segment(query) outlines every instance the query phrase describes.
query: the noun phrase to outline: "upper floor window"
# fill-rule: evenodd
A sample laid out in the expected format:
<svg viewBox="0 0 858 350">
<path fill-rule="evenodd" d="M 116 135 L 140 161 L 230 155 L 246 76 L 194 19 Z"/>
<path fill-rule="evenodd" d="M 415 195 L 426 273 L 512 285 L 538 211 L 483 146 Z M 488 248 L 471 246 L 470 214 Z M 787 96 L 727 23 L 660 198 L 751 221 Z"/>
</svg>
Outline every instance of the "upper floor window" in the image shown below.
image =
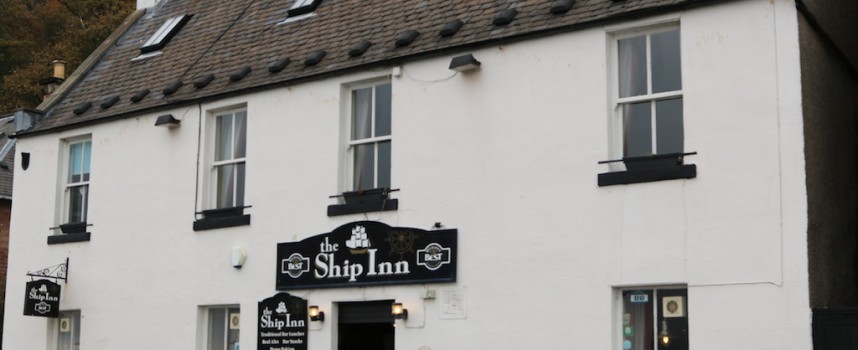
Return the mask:
<svg viewBox="0 0 858 350">
<path fill-rule="evenodd" d="M 621 137 L 623 158 L 639 157 L 683 152 L 683 106 L 679 27 L 665 29 L 617 37 L 617 95 L 616 99 Z"/>
<path fill-rule="evenodd" d="M 351 190 L 356 191 L 379 188 L 390 188 L 391 184 L 391 85 L 390 81 L 357 87 L 352 89 L 350 93 L 351 107 L 349 139 L 347 143 L 349 164 L 351 171 Z"/>
<path fill-rule="evenodd" d="M 696 165 L 683 165 L 684 156 L 695 153 L 686 153 L 684 149 L 684 127 L 680 29 L 677 25 L 651 27 L 641 30 L 629 31 L 613 35 L 612 40 L 614 86 L 612 99 L 613 109 L 611 124 L 611 159 L 600 163 L 623 163 L 626 168 L 612 167 L 613 172 L 599 174 L 599 185 L 603 186 L 696 177 Z"/>
<path fill-rule="evenodd" d="M 244 205 L 245 191 L 245 177 L 247 113 L 243 109 L 216 114 L 215 125 L 214 154 L 211 171 L 213 204 L 213 208 L 225 208 L 240 207 Z"/>
<path fill-rule="evenodd" d="M 91 152 L 92 144 L 90 139 L 68 142 L 68 153 L 66 179 L 64 189 L 65 204 L 64 209 L 65 216 L 64 223 L 82 223 L 87 221 L 89 194 Z"/>
</svg>

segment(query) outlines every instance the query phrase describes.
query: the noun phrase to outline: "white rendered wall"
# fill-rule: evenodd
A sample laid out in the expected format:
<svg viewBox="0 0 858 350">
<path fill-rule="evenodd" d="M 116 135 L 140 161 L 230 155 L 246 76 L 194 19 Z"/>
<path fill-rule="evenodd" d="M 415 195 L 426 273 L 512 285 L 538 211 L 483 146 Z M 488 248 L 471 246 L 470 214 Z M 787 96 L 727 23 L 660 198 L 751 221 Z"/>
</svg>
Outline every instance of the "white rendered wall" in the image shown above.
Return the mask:
<svg viewBox="0 0 858 350">
<path fill-rule="evenodd" d="M 596 28 L 470 52 L 483 63 L 480 71 L 450 78 L 449 55 L 404 65 L 400 76 L 393 78 L 393 185 L 400 210 L 329 218 L 324 212 L 340 188 L 339 139 L 343 84 L 388 75 L 391 69 L 338 77 L 54 134 L 20 139 L 17 149 L 32 154 L 30 169 L 16 171 L 4 346 L 11 349 L 44 349 L 52 322 L 19 314 L 27 271 L 71 259 L 69 282 L 63 285 L 62 308 L 82 310 L 82 349 L 197 349 L 199 306 L 241 304 L 243 348 L 256 347 L 256 302 L 274 294 L 276 244 L 324 233 L 347 222 L 368 219 L 393 225 L 426 228 L 437 222 L 459 230 L 458 283 L 316 290 L 292 292 L 323 308 L 329 318 L 321 325 L 311 324 L 310 350 L 335 349 L 336 302 L 387 299 L 404 301 L 411 317 L 396 328 L 396 349 L 617 349 L 616 287 L 688 284 L 691 348 L 696 349 L 810 349 L 810 334 L 805 237 L 806 227 L 797 40 L 794 5 L 781 0 L 733 2 L 660 17 L 681 21 L 686 150 L 699 152 L 685 160 L 698 166 L 697 178 L 599 188 L 596 174 L 609 170 L 596 162 L 608 159 L 608 32 L 628 25 Z M 194 232 L 198 122 L 208 110 L 247 104 L 248 125 L 246 202 L 253 220 L 250 226 Z M 60 138 L 92 134 L 91 241 L 47 246 L 46 237 L 55 224 Z M 464 296 L 466 319 L 441 319 L 442 295 L 451 290 Z M 244 244 L 249 258 L 241 270 L 230 267 L 230 247 Z M 153 126 L 156 116 L 168 113 L 183 121 L 175 131 Z M 428 288 L 439 293 L 436 300 L 420 298 Z"/>
</svg>

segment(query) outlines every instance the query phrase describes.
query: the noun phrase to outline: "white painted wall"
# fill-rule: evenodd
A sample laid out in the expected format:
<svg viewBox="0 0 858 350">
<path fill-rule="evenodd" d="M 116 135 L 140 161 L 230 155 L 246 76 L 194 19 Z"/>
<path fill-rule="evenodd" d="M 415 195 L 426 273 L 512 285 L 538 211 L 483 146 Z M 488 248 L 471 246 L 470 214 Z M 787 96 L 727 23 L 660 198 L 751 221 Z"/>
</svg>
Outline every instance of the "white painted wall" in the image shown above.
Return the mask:
<svg viewBox="0 0 858 350">
<path fill-rule="evenodd" d="M 274 294 L 276 244 L 324 233 L 347 222 L 368 219 L 398 226 L 429 228 L 435 221 L 459 230 L 459 282 L 452 284 L 333 289 L 294 292 L 325 310 L 329 319 L 308 336 L 311 350 L 335 348 L 336 302 L 384 299 L 404 301 L 410 320 L 396 328 L 396 349 L 618 349 L 615 288 L 644 285 L 688 284 L 692 349 L 810 349 L 810 334 L 805 237 L 806 224 L 797 39 L 794 8 L 789 1 L 735 1 L 675 14 L 681 22 L 686 150 L 699 152 L 685 160 L 698 165 L 698 178 L 599 188 L 595 177 L 608 168 L 596 162 L 608 159 L 608 28 L 596 28 L 471 52 L 484 64 L 479 72 L 454 76 L 447 68 L 451 55 L 403 65 L 401 77 L 393 77 L 393 180 L 399 211 L 329 218 L 324 213 L 339 188 L 339 137 L 342 84 L 387 75 L 390 69 L 354 74 L 54 134 L 18 140 L 18 152 L 32 153 L 30 169 L 16 173 L 4 344 L 9 349 L 43 349 L 53 323 L 14 312 L 22 302 L 26 271 L 72 259 L 68 283 L 63 286 L 63 309 L 82 309 L 82 349 L 196 349 L 199 305 L 242 305 L 242 345 L 252 349 L 256 341 L 256 302 Z M 252 226 L 193 232 L 199 118 L 209 110 L 246 103 L 248 110 L 247 200 Z M 45 241 L 55 217 L 60 138 L 92 134 L 91 242 L 47 246 Z M 466 320 L 440 320 L 441 294 L 452 289 L 465 294 Z M 249 259 L 240 271 L 230 267 L 230 247 L 246 245 Z M 153 126 L 157 116 L 168 112 L 184 121 L 175 131 Z M 425 289 L 436 289 L 440 299 L 422 300 Z"/>
</svg>

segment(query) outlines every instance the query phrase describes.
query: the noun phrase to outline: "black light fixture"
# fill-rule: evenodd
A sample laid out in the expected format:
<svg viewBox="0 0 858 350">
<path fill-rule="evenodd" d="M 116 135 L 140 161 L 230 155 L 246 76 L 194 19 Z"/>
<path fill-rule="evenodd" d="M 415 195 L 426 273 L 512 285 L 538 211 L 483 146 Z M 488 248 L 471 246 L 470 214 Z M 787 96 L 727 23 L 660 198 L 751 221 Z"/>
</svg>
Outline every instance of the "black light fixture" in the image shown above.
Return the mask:
<svg viewBox="0 0 858 350">
<path fill-rule="evenodd" d="M 308 314 L 311 321 L 317 321 L 321 322 L 324 321 L 324 312 L 320 311 L 319 307 L 317 305 L 313 305 L 308 307 Z"/>
<path fill-rule="evenodd" d="M 671 336 L 669 333 L 667 324 L 666 319 L 662 319 L 661 326 L 661 330 L 659 334 L 659 342 L 665 347 L 669 346 L 671 342 Z"/>
<path fill-rule="evenodd" d="M 402 303 L 392 303 L 391 313 L 394 318 L 394 319 L 398 319 L 407 320 L 408 316 L 408 311 L 404 308 Z"/>
<path fill-rule="evenodd" d="M 158 117 L 155 123 L 155 126 L 166 126 L 170 128 L 178 127 L 181 121 L 175 118 L 174 118 L 172 114 L 168 114 L 166 115 L 162 115 Z"/>
<path fill-rule="evenodd" d="M 459 72 L 464 72 L 474 70 L 480 68 L 481 62 L 475 59 L 472 54 L 467 54 L 465 55 L 457 56 L 452 59 L 450 64 L 449 69 Z"/>
</svg>

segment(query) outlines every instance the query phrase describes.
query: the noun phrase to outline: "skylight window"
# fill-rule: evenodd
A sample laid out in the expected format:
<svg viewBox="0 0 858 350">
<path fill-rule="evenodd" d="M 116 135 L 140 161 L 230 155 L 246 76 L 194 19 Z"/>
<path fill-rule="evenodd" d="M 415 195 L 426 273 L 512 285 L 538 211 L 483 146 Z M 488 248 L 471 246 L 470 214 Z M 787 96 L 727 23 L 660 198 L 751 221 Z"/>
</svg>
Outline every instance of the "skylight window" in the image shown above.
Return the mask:
<svg viewBox="0 0 858 350">
<path fill-rule="evenodd" d="M 185 14 L 180 16 L 174 17 L 167 20 L 143 46 L 140 50 L 142 54 L 161 50 L 178 32 L 190 19 L 190 15 Z"/>
<path fill-rule="evenodd" d="M 320 4 L 322 0 L 295 0 L 292 6 L 288 12 L 288 17 L 293 17 L 313 12 Z"/>
</svg>

